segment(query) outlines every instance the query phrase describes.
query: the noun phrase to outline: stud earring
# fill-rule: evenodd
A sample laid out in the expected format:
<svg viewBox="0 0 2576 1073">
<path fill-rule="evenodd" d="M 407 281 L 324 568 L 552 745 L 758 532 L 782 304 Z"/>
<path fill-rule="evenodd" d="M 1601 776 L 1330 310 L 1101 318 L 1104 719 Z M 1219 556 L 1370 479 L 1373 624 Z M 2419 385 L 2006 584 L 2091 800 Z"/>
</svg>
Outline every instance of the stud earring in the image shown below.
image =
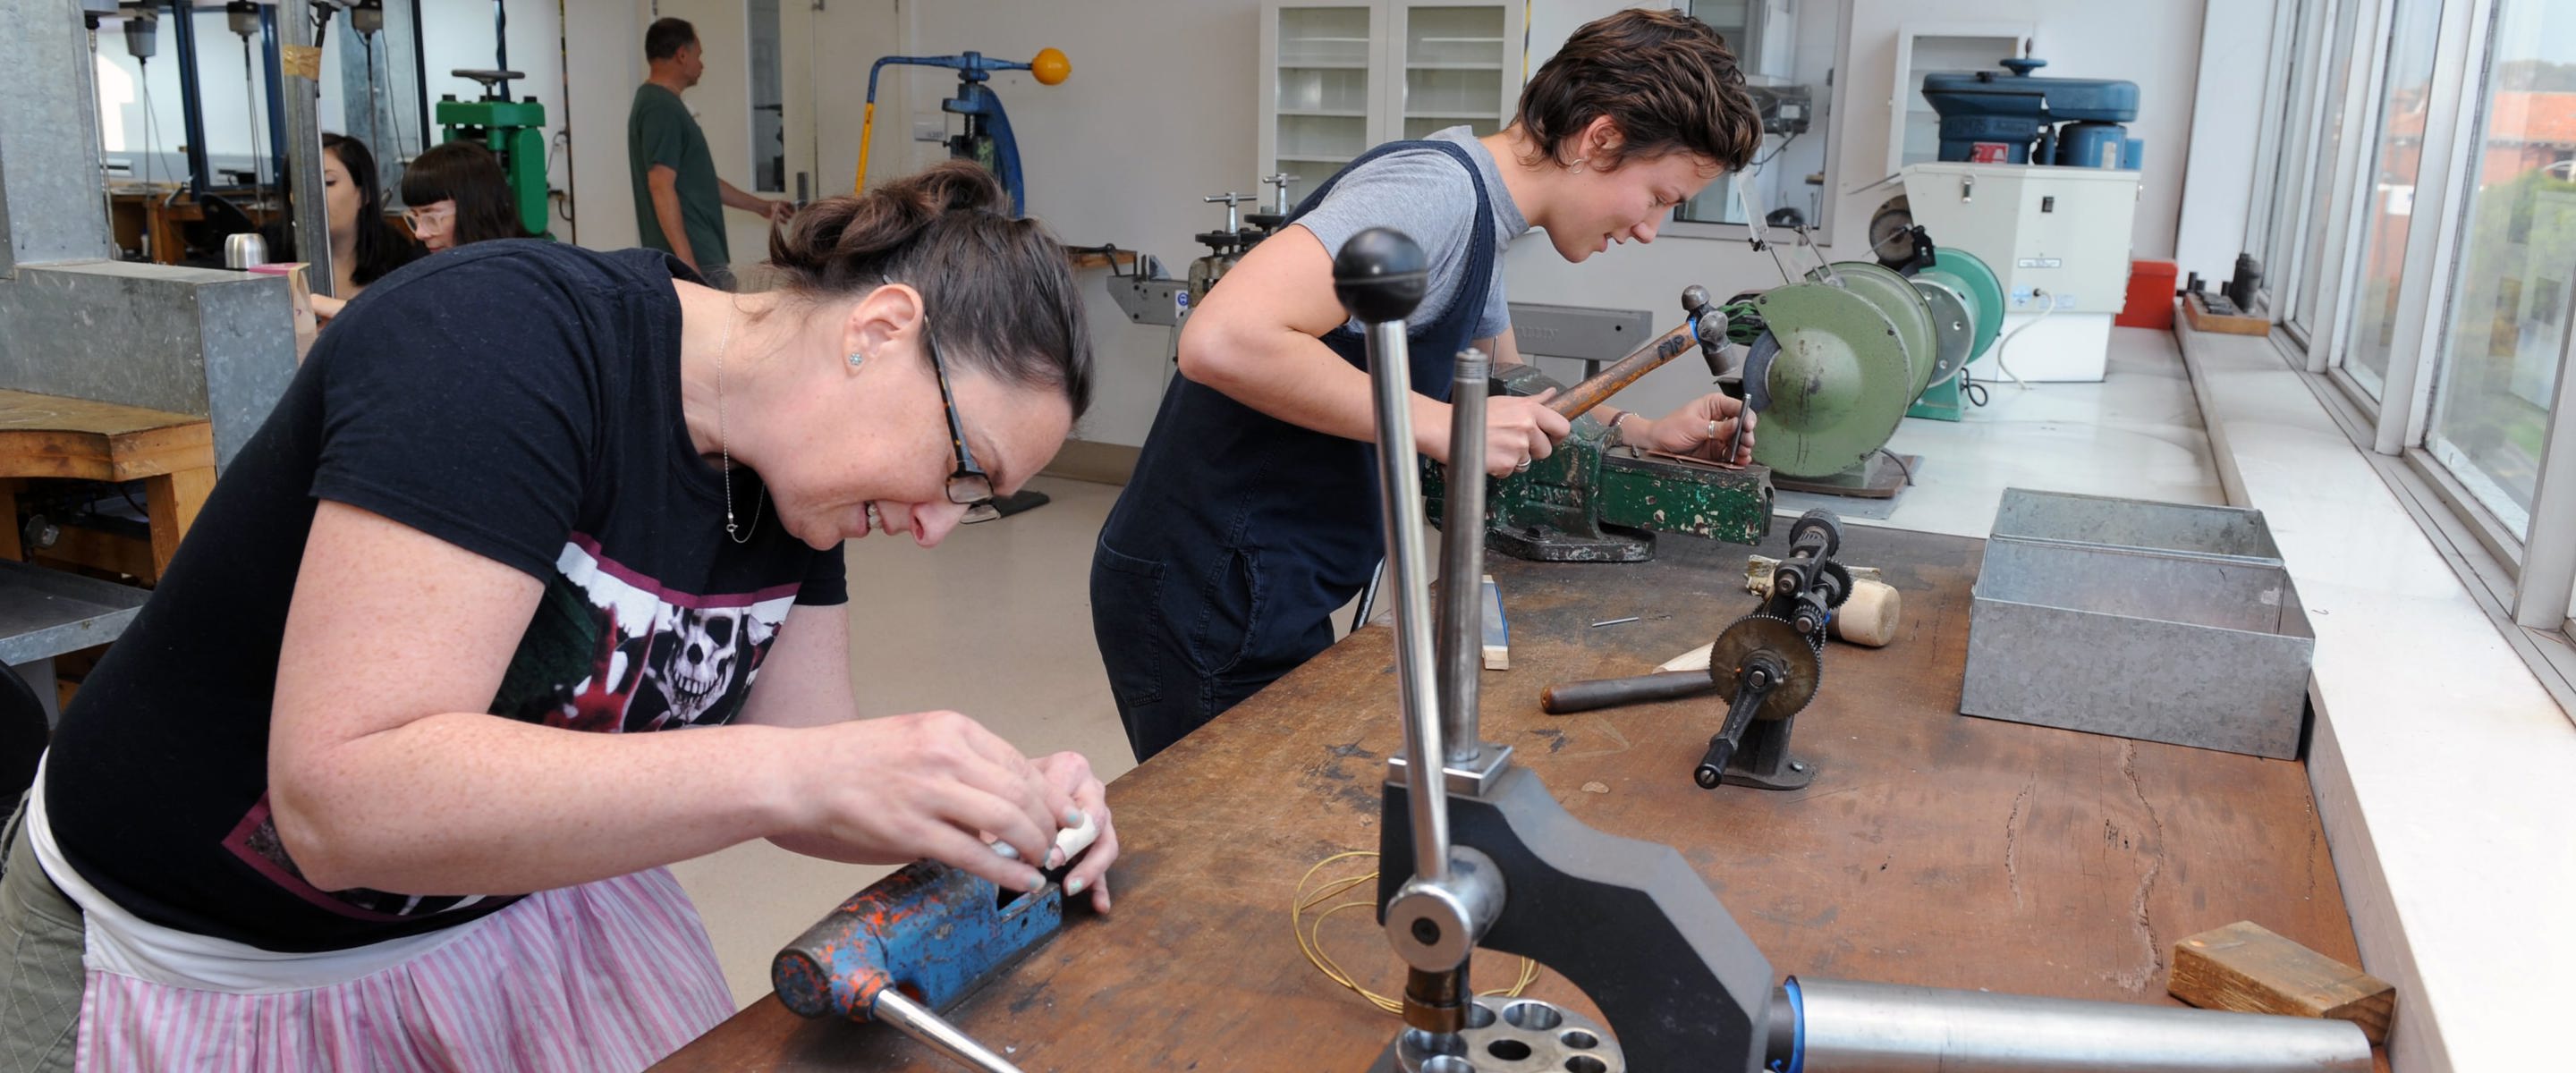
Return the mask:
<svg viewBox="0 0 2576 1073">
<path fill-rule="evenodd" d="M 860 367 L 869 355 L 862 352 L 853 352 L 847 355 L 847 359 L 850 366 L 854 368 Z"/>
<path fill-rule="evenodd" d="M 1582 174 L 1584 164 L 1589 160 L 1586 158 L 1579 158 L 1569 167 L 1572 174 Z"/>
</svg>

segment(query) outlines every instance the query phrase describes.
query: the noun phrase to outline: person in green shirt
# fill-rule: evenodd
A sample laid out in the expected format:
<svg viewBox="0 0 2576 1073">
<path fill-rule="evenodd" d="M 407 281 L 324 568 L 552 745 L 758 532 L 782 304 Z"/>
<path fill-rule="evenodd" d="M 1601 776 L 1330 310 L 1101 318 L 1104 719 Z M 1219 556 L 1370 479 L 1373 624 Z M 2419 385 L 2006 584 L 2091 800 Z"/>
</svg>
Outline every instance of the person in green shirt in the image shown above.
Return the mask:
<svg viewBox="0 0 2576 1073">
<path fill-rule="evenodd" d="M 640 238 L 644 246 L 673 254 L 696 270 L 709 284 L 725 290 L 735 289 L 721 209 L 726 206 L 760 214 L 781 223 L 795 212 L 792 203 L 765 199 L 743 191 L 718 177 L 702 130 L 679 96 L 699 82 L 704 70 L 702 50 L 692 24 L 677 18 L 661 18 L 650 25 L 644 38 L 650 76 L 636 91 L 629 117 L 629 160 Z"/>
</svg>

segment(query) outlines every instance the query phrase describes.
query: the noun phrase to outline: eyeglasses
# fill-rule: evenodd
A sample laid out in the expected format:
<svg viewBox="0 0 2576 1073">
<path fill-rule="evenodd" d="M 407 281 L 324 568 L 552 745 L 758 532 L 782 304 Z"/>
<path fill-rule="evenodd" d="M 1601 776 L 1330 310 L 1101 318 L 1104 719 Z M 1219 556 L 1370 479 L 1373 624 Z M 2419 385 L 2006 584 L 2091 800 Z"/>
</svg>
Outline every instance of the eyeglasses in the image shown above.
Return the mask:
<svg viewBox="0 0 2576 1073">
<path fill-rule="evenodd" d="M 451 206 L 444 208 L 431 207 L 425 208 L 407 208 L 403 215 L 407 224 L 416 232 L 454 218 L 456 210 Z"/>
<path fill-rule="evenodd" d="M 991 521 L 1001 516 L 994 500 L 994 491 L 990 477 L 973 459 L 967 446 L 942 357 L 934 335 L 924 331 L 925 342 L 941 394 L 957 466 L 945 483 L 948 501 L 968 507 L 959 524 L 973 524 Z"/>
</svg>

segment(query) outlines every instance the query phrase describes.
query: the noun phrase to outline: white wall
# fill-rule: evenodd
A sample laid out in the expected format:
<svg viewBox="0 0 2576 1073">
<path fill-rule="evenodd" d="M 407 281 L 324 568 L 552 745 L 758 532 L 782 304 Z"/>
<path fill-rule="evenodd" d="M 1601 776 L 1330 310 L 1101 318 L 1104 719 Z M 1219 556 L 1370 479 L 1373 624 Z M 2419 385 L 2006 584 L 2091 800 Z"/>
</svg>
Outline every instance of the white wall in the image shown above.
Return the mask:
<svg viewBox="0 0 2576 1073">
<path fill-rule="evenodd" d="M 645 76 L 641 39 L 649 19 L 639 4 L 625 0 L 583 0 L 566 6 L 565 63 L 570 83 L 563 110 L 571 135 L 566 161 L 575 219 L 562 237 L 593 249 L 622 249 L 639 244 L 627 158 L 626 121 L 635 88 Z"/>
<path fill-rule="evenodd" d="M 2196 271 L 2207 277 L 2225 280 L 2232 271 L 2235 256 L 2249 247 L 2246 241 L 2265 87 L 2264 83 L 2276 5 L 2274 0 L 2237 0 L 2229 5 L 2226 18 L 2208 21 L 2204 30 L 2175 248 L 2181 275 Z"/>
<path fill-rule="evenodd" d="M 943 0 L 913 6 L 912 54 L 952 54 L 970 49 L 1022 61 L 1051 46 L 1067 54 L 1073 73 L 1057 87 L 1040 86 L 1025 71 L 996 75 L 992 81 L 1015 126 L 1031 212 L 1073 244 L 1114 243 L 1160 255 L 1179 276 L 1204 249 L 1191 236 L 1223 225 L 1222 207 L 1201 203 L 1206 194 L 1257 190 L 1255 109 L 1260 6 L 1256 0 L 1097 0 L 1078 9 L 1023 0 Z M 1171 339 L 1168 328 L 1132 325 L 1107 298 L 1103 269 L 1081 272 L 1099 368 L 1096 405 L 1076 435 L 1100 442 L 1141 445 L 1162 389 Z M 888 68 L 883 79 L 904 84 L 911 103 L 897 111 L 881 96 L 871 177 L 902 173 L 890 154 L 920 167 L 945 155 L 940 146 L 888 139 L 907 136 L 913 117 L 939 120 L 938 102 L 954 89 L 955 72 L 926 68 Z M 863 87 L 868 52 L 822 44 L 851 58 L 847 66 Z M 839 144 L 826 136 L 824 159 L 845 159 L 855 159 L 855 139 Z"/>
</svg>

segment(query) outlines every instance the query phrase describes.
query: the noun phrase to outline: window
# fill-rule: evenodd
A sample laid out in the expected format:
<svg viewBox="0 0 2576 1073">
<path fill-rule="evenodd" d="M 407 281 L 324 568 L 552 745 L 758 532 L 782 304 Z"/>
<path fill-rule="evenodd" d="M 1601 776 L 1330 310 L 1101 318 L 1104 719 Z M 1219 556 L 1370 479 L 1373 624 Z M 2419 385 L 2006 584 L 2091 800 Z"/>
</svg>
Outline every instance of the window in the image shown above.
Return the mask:
<svg viewBox="0 0 2576 1073">
<path fill-rule="evenodd" d="M 2330 11 L 2317 4 L 2287 4 L 2284 26 L 2288 33 L 2272 117 L 2267 120 L 2273 152 L 2262 152 L 2259 167 L 2268 170 L 2263 212 L 2253 214 L 2260 227 L 2249 238 L 2249 245 L 2260 252 L 2271 309 L 2278 312 L 2293 289 L 2282 282 L 2291 277 L 2301 249 L 2295 238 L 2305 200 L 2301 197 L 2318 124 L 2312 110 L 2318 94 L 2317 56 L 2326 37 L 2324 27 Z"/>
<path fill-rule="evenodd" d="M 779 0 L 748 0 L 747 6 L 750 71 L 750 135 L 751 171 L 756 191 L 770 193 L 786 192 L 786 151 L 784 136 Z"/>
<path fill-rule="evenodd" d="M 2518 539 L 2526 536 L 2562 353 L 2570 326 L 2571 286 L 2576 286 L 2576 175 L 2576 51 L 2576 9 L 2550 0 L 2496 0 L 2478 129 L 2466 190 L 2466 212 L 2437 365 L 2427 451 Z"/>
<path fill-rule="evenodd" d="M 2333 381 L 2361 412 L 2351 426 L 2361 447 L 2403 460 L 2381 468 L 2407 499 L 2431 506 L 2425 530 L 2459 567 L 2466 585 L 2572 713 L 2576 706 L 2576 428 L 2576 384 L 2561 379 L 2576 360 L 2576 6 L 2561 0 L 2326 0 L 2285 6 L 2276 16 L 2245 242 L 2268 266 L 2284 346 Z"/>
<path fill-rule="evenodd" d="M 2305 197 L 2300 256 L 2292 291 L 2285 306 L 2285 322 L 2299 331 L 2302 339 L 2318 339 L 2319 314 L 2326 303 L 2327 291 L 2339 281 L 2330 269 L 2343 263 L 2336 255 L 2340 233 L 2336 195 L 2349 86 L 2352 82 L 2356 31 L 2363 0 L 2340 0 L 2321 52 L 2332 57 L 2316 87 L 2318 123 L 2307 174 L 2302 185 Z"/>
<path fill-rule="evenodd" d="M 2423 154 L 2441 11 L 2440 0 L 2398 0 L 2383 90 L 2378 105 L 2377 139 L 2368 157 L 2366 185 L 2360 211 L 2366 219 L 2356 262 L 2361 277 L 2355 304 L 2341 327 L 2350 334 L 2344 353 L 2346 372 L 2370 399 L 2384 401 L 2384 388 L 2396 342 L 2400 285 L 2417 191 L 2417 178 Z"/>
<path fill-rule="evenodd" d="M 1823 228 L 1834 184 L 1827 148 L 1833 139 L 1828 124 L 1837 53 L 1843 36 L 1844 0 L 1692 0 L 1690 13 L 1715 28 L 1736 52 L 1750 92 L 1764 117 L 1765 135 L 1754 161 L 1740 174 L 1724 174 L 1676 210 L 1676 221 L 1743 225 L 1748 219 L 1739 184 L 1757 209 L 1777 225 Z"/>
</svg>

